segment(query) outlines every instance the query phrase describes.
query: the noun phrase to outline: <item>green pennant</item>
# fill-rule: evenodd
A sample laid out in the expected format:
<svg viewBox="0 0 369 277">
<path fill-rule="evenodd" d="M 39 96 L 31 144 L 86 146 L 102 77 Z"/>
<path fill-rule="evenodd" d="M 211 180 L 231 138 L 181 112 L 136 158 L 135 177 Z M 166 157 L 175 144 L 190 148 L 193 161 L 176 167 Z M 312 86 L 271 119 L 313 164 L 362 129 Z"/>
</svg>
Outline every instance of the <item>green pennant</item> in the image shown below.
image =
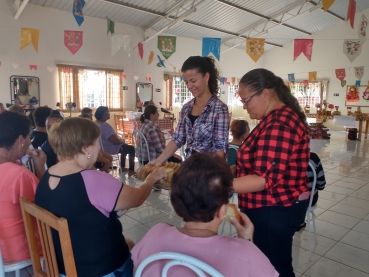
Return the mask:
<svg viewBox="0 0 369 277">
<path fill-rule="evenodd" d="M 176 37 L 174 36 L 158 36 L 158 39 L 157 46 L 160 52 L 161 52 L 165 59 L 168 59 L 176 50 Z"/>
<path fill-rule="evenodd" d="M 114 32 L 115 23 L 107 17 L 106 16 L 107 20 L 107 35 L 108 35 L 110 31 L 111 35 L 115 33 Z"/>
</svg>

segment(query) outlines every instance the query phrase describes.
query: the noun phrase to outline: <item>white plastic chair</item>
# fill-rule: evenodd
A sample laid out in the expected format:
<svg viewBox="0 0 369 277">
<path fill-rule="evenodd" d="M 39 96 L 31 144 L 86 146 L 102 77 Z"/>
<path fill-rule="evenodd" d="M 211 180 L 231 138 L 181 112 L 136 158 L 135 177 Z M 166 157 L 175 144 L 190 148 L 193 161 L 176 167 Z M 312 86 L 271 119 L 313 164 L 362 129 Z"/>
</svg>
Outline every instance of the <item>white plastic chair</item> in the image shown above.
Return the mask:
<svg viewBox="0 0 369 277">
<path fill-rule="evenodd" d="M 119 169 L 118 173 L 122 172 L 121 163 L 121 158 L 120 153 L 116 153 L 118 154 L 110 154 L 112 157 L 113 158 L 112 163 L 117 162 L 118 162 L 117 168 Z M 100 148 L 103 152 L 104 150 L 101 136 L 99 138 Z M 113 164 L 112 165 L 113 167 Z"/>
<path fill-rule="evenodd" d="M 209 265 L 198 259 L 184 254 L 173 252 L 161 252 L 152 255 L 144 259 L 137 268 L 135 275 L 135 277 L 141 277 L 143 271 L 145 267 L 149 264 L 154 261 L 166 259 L 171 260 L 164 267 L 161 274 L 161 277 L 166 277 L 169 269 L 173 266 L 177 265 L 186 267 L 190 269 L 196 273 L 200 277 L 206 277 L 205 272 L 211 276 L 216 277 L 225 277 L 221 273 Z"/>
<path fill-rule="evenodd" d="M 312 259 L 312 249 L 310 237 L 310 232 L 311 234 L 310 227 L 310 223 L 312 220 L 313 224 L 314 232 L 315 244 L 317 244 L 316 226 L 315 221 L 316 214 L 314 213 L 316 206 L 312 206 L 312 203 L 316 188 L 317 178 L 315 168 L 311 162 L 309 162 L 309 167 L 311 168 L 313 175 L 313 182 L 311 190 L 311 196 L 310 194 L 309 204 L 306 217 L 307 217 L 308 237 L 309 256 L 310 262 Z M 310 216 L 311 214 L 311 218 L 310 220 Z"/>
<path fill-rule="evenodd" d="M 20 271 L 21 269 L 29 266 L 33 264 L 32 263 L 31 260 L 20 261 L 16 262 L 4 262 L 2 258 L 1 249 L 0 250 L 0 277 L 5 277 L 5 273 L 7 272 L 11 272 L 15 271 L 15 277 L 20 277 Z"/>
<path fill-rule="evenodd" d="M 137 130 L 134 130 L 132 133 L 133 144 L 134 144 L 136 149 L 138 148 L 140 149 L 140 153 L 144 153 L 144 151 L 148 151 L 147 152 L 148 161 L 152 160 L 150 158 L 149 146 L 147 140 L 141 131 Z M 139 157 L 137 156 L 140 166 L 143 166 L 143 161 L 144 161 L 142 157 Z M 136 152 L 137 154 L 137 149 Z M 141 160 L 141 164 L 140 162 Z"/>
</svg>

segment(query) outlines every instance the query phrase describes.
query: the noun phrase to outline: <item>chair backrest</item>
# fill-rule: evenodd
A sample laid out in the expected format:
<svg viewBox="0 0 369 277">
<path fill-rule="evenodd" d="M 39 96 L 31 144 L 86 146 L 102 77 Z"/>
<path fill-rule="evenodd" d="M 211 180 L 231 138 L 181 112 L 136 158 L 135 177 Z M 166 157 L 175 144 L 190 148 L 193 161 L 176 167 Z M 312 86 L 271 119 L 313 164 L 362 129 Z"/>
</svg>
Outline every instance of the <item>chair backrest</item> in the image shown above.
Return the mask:
<svg viewBox="0 0 369 277">
<path fill-rule="evenodd" d="M 161 276 L 166 277 L 169 269 L 173 266 L 177 265 L 184 266 L 190 269 L 195 272 L 198 276 L 202 277 L 206 277 L 205 272 L 211 276 L 216 277 L 225 277 L 221 273 L 209 265 L 198 259 L 184 254 L 173 252 L 161 252 L 152 255 L 144 259 L 137 268 L 135 275 L 135 277 L 140 277 L 145 267 L 149 264 L 154 261 L 166 259 L 171 260 L 163 268 Z"/>
<path fill-rule="evenodd" d="M 59 218 L 48 211 L 29 201 L 23 196 L 20 201 L 23 218 L 31 257 L 34 274 L 35 277 L 59 277 L 59 273 L 54 246 L 51 230 L 51 228 L 55 229 L 59 234 L 60 242 L 66 274 L 67 277 L 77 276 L 73 252 L 71 243 L 69 230 L 67 220 L 64 218 Z M 42 270 L 35 232 L 33 224 L 34 219 L 36 220 L 43 253 L 46 265 L 46 272 Z"/>
<path fill-rule="evenodd" d="M 311 189 L 311 195 L 309 200 L 309 204 L 308 208 L 310 209 L 312 205 L 313 197 L 315 193 L 317 180 L 317 176 L 316 171 L 314 166 L 311 162 L 310 160 L 309 162 L 309 166 L 313 174 L 313 183 Z"/>
<path fill-rule="evenodd" d="M 150 158 L 149 146 L 147 140 L 141 131 L 137 130 L 134 130 L 132 134 L 133 144 L 135 146 L 137 152 L 142 153 L 145 151 L 147 152 L 148 161 L 152 160 Z M 142 157 L 138 157 L 137 155 L 139 161 L 143 161 Z M 139 147 L 140 151 L 137 151 L 137 150 Z M 141 166 L 143 166 L 142 164 Z"/>
<path fill-rule="evenodd" d="M 237 152 L 239 148 L 240 147 L 235 145 L 229 144 L 228 151 L 227 162 L 231 165 L 235 165 L 236 163 L 236 158 Z"/>
</svg>

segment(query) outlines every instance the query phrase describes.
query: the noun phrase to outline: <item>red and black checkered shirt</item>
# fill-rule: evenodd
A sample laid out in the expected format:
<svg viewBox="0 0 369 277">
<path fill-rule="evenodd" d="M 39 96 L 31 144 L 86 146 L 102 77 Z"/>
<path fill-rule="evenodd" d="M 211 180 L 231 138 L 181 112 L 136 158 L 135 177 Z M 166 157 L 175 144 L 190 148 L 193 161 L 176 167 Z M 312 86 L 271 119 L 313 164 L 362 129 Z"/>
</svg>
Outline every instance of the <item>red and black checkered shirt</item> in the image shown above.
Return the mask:
<svg viewBox="0 0 369 277">
<path fill-rule="evenodd" d="M 301 193 L 308 190 L 307 173 L 310 151 L 310 142 L 304 125 L 295 112 L 290 108 L 286 106 L 282 106 L 272 111 L 261 120 L 238 150 L 237 157 L 236 176 L 241 177 L 247 175 L 256 175 L 265 178 L 266 183 L 264 190 L 259 192 L 238 194 L 239 208 L 257 208 L 265 206 L 290 206 L 296 201 Z"/>
</svg>

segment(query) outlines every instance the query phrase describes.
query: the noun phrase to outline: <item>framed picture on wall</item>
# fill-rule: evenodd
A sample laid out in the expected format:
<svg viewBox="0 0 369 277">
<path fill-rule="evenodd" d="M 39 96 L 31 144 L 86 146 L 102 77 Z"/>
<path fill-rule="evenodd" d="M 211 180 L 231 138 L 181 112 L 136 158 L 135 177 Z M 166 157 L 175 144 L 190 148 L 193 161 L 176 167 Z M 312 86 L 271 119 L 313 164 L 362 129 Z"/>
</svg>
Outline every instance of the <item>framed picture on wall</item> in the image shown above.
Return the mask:
<svg viewBox="0 0 369 277">
<path fill-rule="evenodd" d="M 346 91 L 345 106 L 360 107 L 369 107 L 369 86 L 362 86 L 348 85 Z"/>
</svg>

